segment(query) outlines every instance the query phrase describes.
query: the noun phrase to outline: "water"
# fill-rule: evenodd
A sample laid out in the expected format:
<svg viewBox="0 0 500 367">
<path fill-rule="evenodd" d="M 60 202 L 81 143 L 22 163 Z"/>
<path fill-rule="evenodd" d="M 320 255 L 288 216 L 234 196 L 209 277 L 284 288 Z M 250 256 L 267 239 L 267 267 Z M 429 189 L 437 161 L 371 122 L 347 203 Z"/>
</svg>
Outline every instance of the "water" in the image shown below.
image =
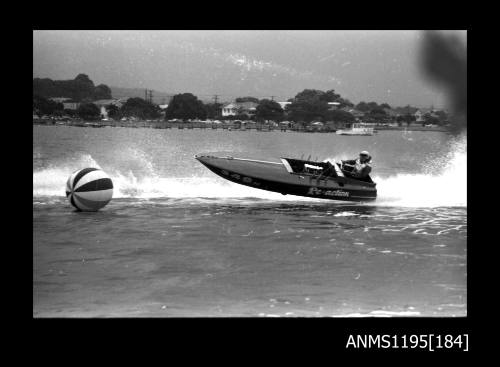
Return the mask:
<svg viewBox="0 0 500 367">
<path fill-rule="evenodd" d="M 323 134 L 271 132 L 110 128 L 97 129 L 57 126 L 33 126 L 33 313 L 35 317 L 123 316 L 128 317 L 157 316 L 466 316 L 467 278 L 466 138 L 433 132 L 383 131 L 372 137 L 351 137 Z M 213 174 L 193 158 L 196 153 L 222 151 L 245 157 L 277 161 L 282 156 L 327 159 L 345 159 L 355 157 L 360 150 L 368 150 L 374 158 L 372 176 L 378 187 L 378 200 L 367 205 L 280 195 L 231 183 Z M 64 195 L 65 182 L 73 171 L 85 167 L 99 167 L 111 176 L 115 187 L 113 200 L 97 214 L 74 212 Z"/>
</svg>

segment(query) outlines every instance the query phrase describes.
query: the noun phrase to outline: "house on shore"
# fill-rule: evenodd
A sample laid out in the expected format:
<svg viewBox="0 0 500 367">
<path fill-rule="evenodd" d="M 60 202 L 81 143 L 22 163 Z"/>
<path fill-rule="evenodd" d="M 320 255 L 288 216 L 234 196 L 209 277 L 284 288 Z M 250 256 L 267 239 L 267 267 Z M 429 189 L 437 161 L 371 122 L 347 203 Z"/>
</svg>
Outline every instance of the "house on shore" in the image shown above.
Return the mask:
<svg viewBox="0 0 500 367">
<path fill-rule="evenodd" d="M 420 108 L 416 111 L 415 111 L 414 115 L 416 119 L 416 122 L 424 122 L 425 120 L 424 115 L 432 113 L 432 109 L 430 108 Z"/>
<path fill-rule="evenodd" d="M 222 115 L 223 117 L 239 115 L 240 114 L 246 114 L 249 116 L 254 116 L 256 112 L 256 108 L 258 104 L 254 102 L 232 102 L 222 107 Z"/>
<path fill-rule="evenodd" d="M 63 105 L 63 109 L 66 110 L 73 110 L 73 111 L 77 110 L 80 105 L 80 103 L 71 99 L 72 98 L 64 97 L 52 97 L 54 98 L 49 98 L 49 100 L 59 103 L 62 103 Z"/>
<path fill-rule="evenodd" d="M 158 105 L 158 106 L 160 110 L 160 113 L 162 117 L 165 117 L 167 109 L 169 104 L 162 104 Z"/>
<path fill-rule="evenodd" d="M 71 99 L 72 98 L 64 97 L 50 97 L 52 98 L 47 98 L 50 100 L 57 103 L 62 103 Z"/>
<path fill-rule="evenodd" d="M 71 110 L 75 111 L 79 108 L 80 104 L 81 103 L 71 100 L 67 100 L 69 101 L 63 102 L 64 109 L 67 110 Z"/>
<path fill-rule="evenodd" d="M 344 107 L 346 108 L 342 108 L 342 110 L 351 114 L 355 117 L 356 120 L 358 120 L 362 119 L 365 115 L 365 113 L 354 108 L 350 107 Z"/>
<path fill-rule="evenodd" d="M 340 108 L 340 103 L 338 102 L 327 102 L 328 104 L 328 109 L 331 110 L 336 110 Z"/>
<path fill-rule="evenodd" d="M 224 105 L 222 108 L 222 116 L 224 117 L 229 116 L 233 116 L 237 114 L 237 111 L 238 107 L 236 103 L 231 103 Z"/>
<path fill-rule="evenodd" d="M 288 102 L 288 101 L 286 102 L 277 102 L 283 110 L 284 111 L 286 110 L 286 106 L 291 104 L 293 102 Z"/>
<path fill-rule="evenodd" d="M 447 115 L 447 113 L 445 110 L 432 108 L 419 108 L 415 113 L 414 115 L 416 119 L 416 122 L 425 122 L 426 120 L 426 116 L 429 117 L 435 118 L 441 120 L 445 120 Z"/>
<path fill-rule="evenodd" d="M 107 106 L 112 105 L 116 106 L 117 108 L 121 108 L 128 98 L 123 98 L 125 99 L 104 99 L 91 102 L 95 105 L 100 109 L 100 113 L 102 117 L 103 118 L 108 118 L 108 115 Z"/>
</svg>

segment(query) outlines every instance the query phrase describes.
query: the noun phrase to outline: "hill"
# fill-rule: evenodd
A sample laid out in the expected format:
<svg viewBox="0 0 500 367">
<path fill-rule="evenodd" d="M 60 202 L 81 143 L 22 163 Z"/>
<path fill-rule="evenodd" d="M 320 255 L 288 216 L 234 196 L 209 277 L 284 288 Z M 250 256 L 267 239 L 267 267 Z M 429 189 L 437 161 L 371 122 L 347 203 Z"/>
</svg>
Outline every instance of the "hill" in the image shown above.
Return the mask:
<svg viewBox="0 0 500 367">
<path fill-rule="evenodd" d="M 80 102 L 86 100 L 90 101 L 102 99 L 112 99 L 112 93 L 109 87 L 103 84 L 95 86 L 92 80 L 85 74 L 79 74 L 74 80 L 54 80 L 47 78 L 33 78 L 33 95 L 45 98 L 63 97 L 70 98 L 75 101 Z"/>
</svg>

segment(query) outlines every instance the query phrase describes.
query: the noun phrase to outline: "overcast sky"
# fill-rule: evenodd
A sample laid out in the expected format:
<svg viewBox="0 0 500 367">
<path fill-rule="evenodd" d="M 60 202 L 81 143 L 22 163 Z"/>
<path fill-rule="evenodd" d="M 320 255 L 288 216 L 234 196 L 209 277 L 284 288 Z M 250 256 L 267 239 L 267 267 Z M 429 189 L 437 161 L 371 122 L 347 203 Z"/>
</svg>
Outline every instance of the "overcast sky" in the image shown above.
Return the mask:
<svg viewBox="0 0 500 367">
<path fill-rule="evenodd" d="M 444 93 L 424 79 L 419 66 L 419 56 L 422 33 L 417 31 L 210 31 L 33 31 L 33 77 L 57 79 L 73 79 L 78 73 L 85 73 L 97 84 L 121 87 L 146 88 L 169 93 L 191 92 L 204 100 L 217 93 L 225 102 L 239 96 L 254 96 L 260 98 L 275 96 L 275 100 L 284 101 L 306 88 L 325 90 L 333 89 L 356 104 L 361 101 L 386 102 L 394 106 L 412 105 L 441 107 L 445 102 Z M 467 34 L 463 31 L 458 34 L 465 40 Z"/>
</svg>

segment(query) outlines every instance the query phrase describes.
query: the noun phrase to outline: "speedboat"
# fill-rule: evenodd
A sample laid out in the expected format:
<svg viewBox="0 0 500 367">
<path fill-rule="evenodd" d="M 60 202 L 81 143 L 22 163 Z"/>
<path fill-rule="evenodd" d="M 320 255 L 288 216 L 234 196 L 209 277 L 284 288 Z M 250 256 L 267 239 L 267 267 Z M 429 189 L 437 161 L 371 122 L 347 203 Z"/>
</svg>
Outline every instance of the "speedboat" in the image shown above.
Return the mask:
<svg viewBox="0 0 500 367">
<path fill-rule="evenodd" d="M 377 194 L 376 185 L 369 176 L 361 180 L 351 176 L 349 171 L 353 169 L 341 163 L 321 162 L 290 158 L 280 158 L 280 162 L 276 162 L 226 156 L 216 156 L 209 154 L 195 154 L 195 158 L 213 172 L 230 181 L 255 188 L 279 193 L 316 198 L 346 201 L 371 201 L 376 199 Z"/>
</svg>

